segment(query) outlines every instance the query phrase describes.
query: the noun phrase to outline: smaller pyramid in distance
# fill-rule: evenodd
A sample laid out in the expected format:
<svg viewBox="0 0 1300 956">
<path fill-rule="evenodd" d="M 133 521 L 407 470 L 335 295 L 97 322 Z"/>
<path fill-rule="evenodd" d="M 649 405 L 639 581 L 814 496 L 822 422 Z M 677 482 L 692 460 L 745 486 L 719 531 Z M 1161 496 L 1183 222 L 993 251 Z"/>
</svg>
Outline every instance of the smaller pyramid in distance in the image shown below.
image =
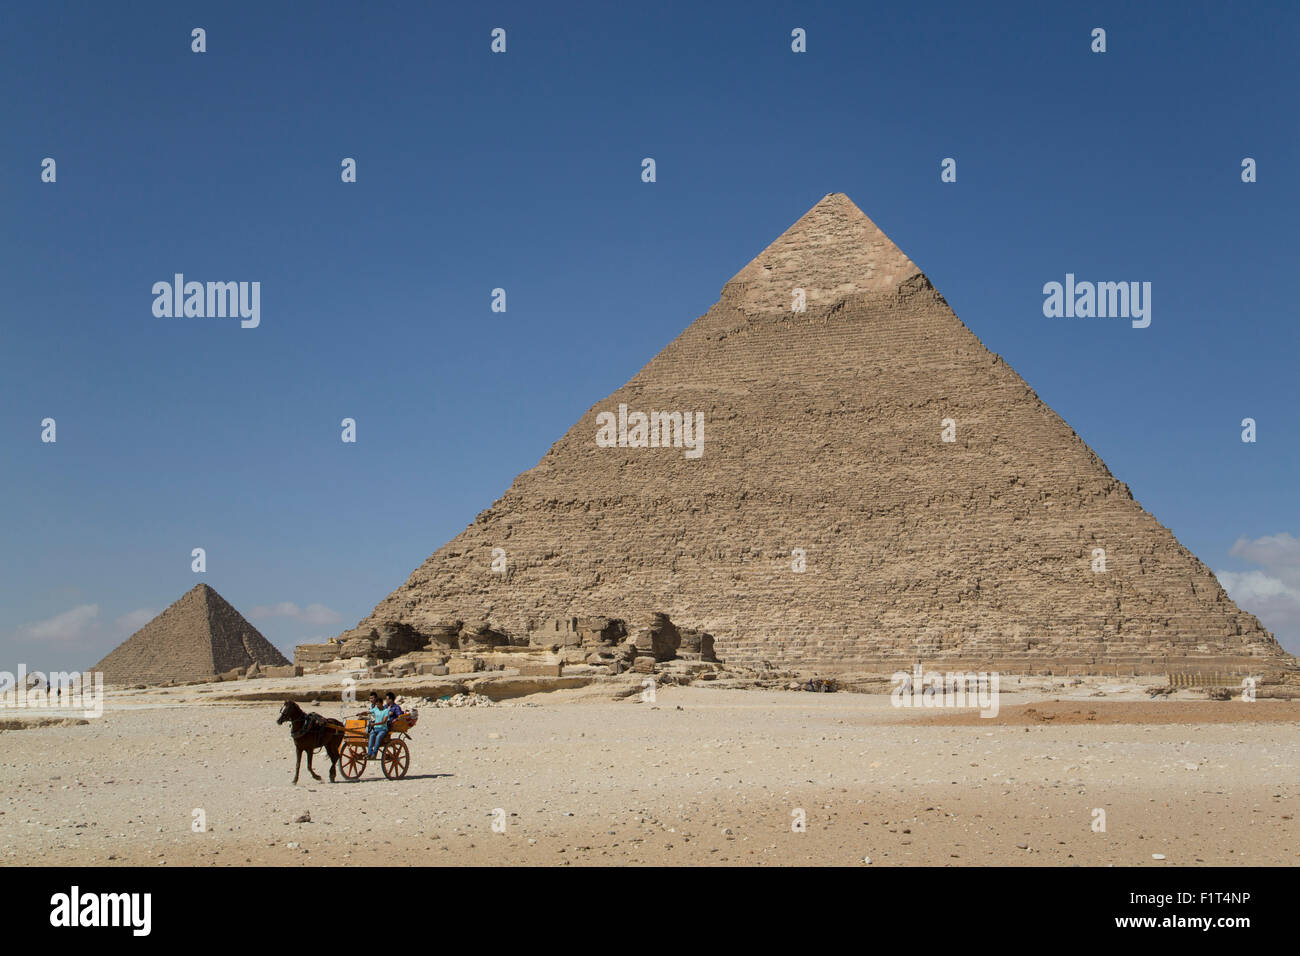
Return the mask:
<svg viewBox="0 0 1300 956">
<path fill-rule="evenodd" d="M 103 673 L 105 684 L 156 683 L 169 680 L 193 680 L 207 678 L 255 663 L 265 666 L 285 665 L 290 662 L 232 606 L 207 584 L 199 583 L 95 665 L 92 671 Z"/>
</svg>

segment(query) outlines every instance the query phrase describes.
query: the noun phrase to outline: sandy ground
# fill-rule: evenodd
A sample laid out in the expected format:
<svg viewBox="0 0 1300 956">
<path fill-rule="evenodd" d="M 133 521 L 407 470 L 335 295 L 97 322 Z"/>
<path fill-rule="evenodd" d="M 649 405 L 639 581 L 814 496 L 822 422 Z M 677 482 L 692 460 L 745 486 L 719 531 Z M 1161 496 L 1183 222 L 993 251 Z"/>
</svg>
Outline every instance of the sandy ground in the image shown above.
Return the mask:
<svg viewBox="0 0 1300 956">
<path fill-rule="evenodd" d="M 1163 700 L 1032 699 L 1004 694 L 1000 716 L 894 709 L 886 696 L 691 687 L 661 687 L 654 705 L 591 688 L 538 694 L 490 707 L 421 710 L 409 777 L 388 782 L 373 763 L 359 782 L 315 783 L 304 768 L 299 785 L 292 785 L 294 748 L 274 703 L 198 703 L 191 692 L 126 696 L 85 725 L 0 732 L 0 863 L 117 865 L 582 864 L 869 865 L 1295 865 L 1300 862 L 1300 703 Z M 194 832 L 195 810 L 204 815 L 206 831 Z M 329 762 L 322 751 L 315 768 L 325 776 Z M 336 715 L 337 702 L 315 708 Z M 1104 833 L 1093 829 L 1104 810 Z"/>
</svg>

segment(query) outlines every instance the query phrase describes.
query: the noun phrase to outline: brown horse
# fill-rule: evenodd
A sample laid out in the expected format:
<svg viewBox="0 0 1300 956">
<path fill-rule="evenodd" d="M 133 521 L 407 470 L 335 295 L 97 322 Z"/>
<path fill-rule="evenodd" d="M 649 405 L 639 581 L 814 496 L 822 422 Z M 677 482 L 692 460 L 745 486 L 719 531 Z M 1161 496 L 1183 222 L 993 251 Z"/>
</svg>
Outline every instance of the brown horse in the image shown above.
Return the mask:
<svg viewBox="0 0 1300 956">
<path fill-rule="evenodd" d="M 313 753 L 323 746 L 331 760 L 329 775 L 331 783 L 336 781 L 336 769 L 345 732 L 343 724 L 336 719 L 327 718 L 315 713 L 307 714 L 293 700 L 285 700 L 276 724 L 290 723 L 291 733 L 297 750 L 294 783 L 298 783 L 303 753 L 307 753 L 307 765 L 309 773 L 318 781 L 323 780 L 312 768 Z"/>
</svg>

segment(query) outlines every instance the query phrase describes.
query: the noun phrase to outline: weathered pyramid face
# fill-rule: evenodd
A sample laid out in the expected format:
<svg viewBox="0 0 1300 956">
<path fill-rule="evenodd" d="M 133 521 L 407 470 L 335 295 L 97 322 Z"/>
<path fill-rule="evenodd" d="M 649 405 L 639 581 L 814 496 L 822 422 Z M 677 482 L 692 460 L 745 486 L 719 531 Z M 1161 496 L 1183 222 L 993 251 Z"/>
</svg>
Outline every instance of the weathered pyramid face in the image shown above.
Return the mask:
<svg viewBox="0 0 1300 956">
<path fill-rule="evenodd" d="M 421 628 L 449 618 L 486 619 L 500 629 L 523 633 L 534 619 L 605 614 L 634 620 L 654 610 L 715 635 L 720 658 L 809 668 L 894 670 L 915 660 L 1084 671 L 1255 667 L 1288 658 L 1254 617 L 1237 609 L 1208 570 L 1138 504 L 1075 433 L 963 325 L 916 267 L 846 196 L 828 195 L 733 278 L 717 303 L 614 394 L 594 405 L 499 501 L 429 559 L 363 623 L 398 620 Z"/>
<path fill-rule="evenodd" d="M 150 683 L 168 680 L 190 680 L 206 678 L 257 662 L 263 666 L 288 664 L 285 657 L 211 587 L 199 583 L 97 664 L 92 670 L 102 672 L 106 683 Z"/>
<path fill-rule="evenodd" d="M 737 293 L 735 305 L 749 314 L 791 313 L 795 289 L 804 289 L 807 312 L 824 311 L 852 294 L 894 294 L 906 281 L 921 272 L 845 194 L 829 194 L 736 275 L 725 288 Z"/>
</svg>

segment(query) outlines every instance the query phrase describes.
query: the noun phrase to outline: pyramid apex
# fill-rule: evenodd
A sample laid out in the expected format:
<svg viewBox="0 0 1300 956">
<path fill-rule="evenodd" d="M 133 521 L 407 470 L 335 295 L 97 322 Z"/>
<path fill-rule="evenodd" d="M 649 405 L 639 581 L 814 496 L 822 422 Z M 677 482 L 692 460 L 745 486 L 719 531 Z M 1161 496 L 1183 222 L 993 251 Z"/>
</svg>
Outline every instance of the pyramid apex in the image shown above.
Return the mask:
<svg viewBox="0 0 1300 956">
<path fill-rule="evenodd" d="M 179 600 L 183 601 L 191 596 L 208 599 L 214 596 L 220 598 L 219 593 L 206 582 L 200 582 L 187 591 Z"/>
<path fill-rule="evenodd" d="M 844 192 L 829 192 L 730 280 L 724 290 L 736 298 L 745 312 L 790 312 L 795 289 L 803 289 L 807 311 L 824 310 L 851 294 L 868 293 L 892 294 L 921 271 Z"/>
</svg>

